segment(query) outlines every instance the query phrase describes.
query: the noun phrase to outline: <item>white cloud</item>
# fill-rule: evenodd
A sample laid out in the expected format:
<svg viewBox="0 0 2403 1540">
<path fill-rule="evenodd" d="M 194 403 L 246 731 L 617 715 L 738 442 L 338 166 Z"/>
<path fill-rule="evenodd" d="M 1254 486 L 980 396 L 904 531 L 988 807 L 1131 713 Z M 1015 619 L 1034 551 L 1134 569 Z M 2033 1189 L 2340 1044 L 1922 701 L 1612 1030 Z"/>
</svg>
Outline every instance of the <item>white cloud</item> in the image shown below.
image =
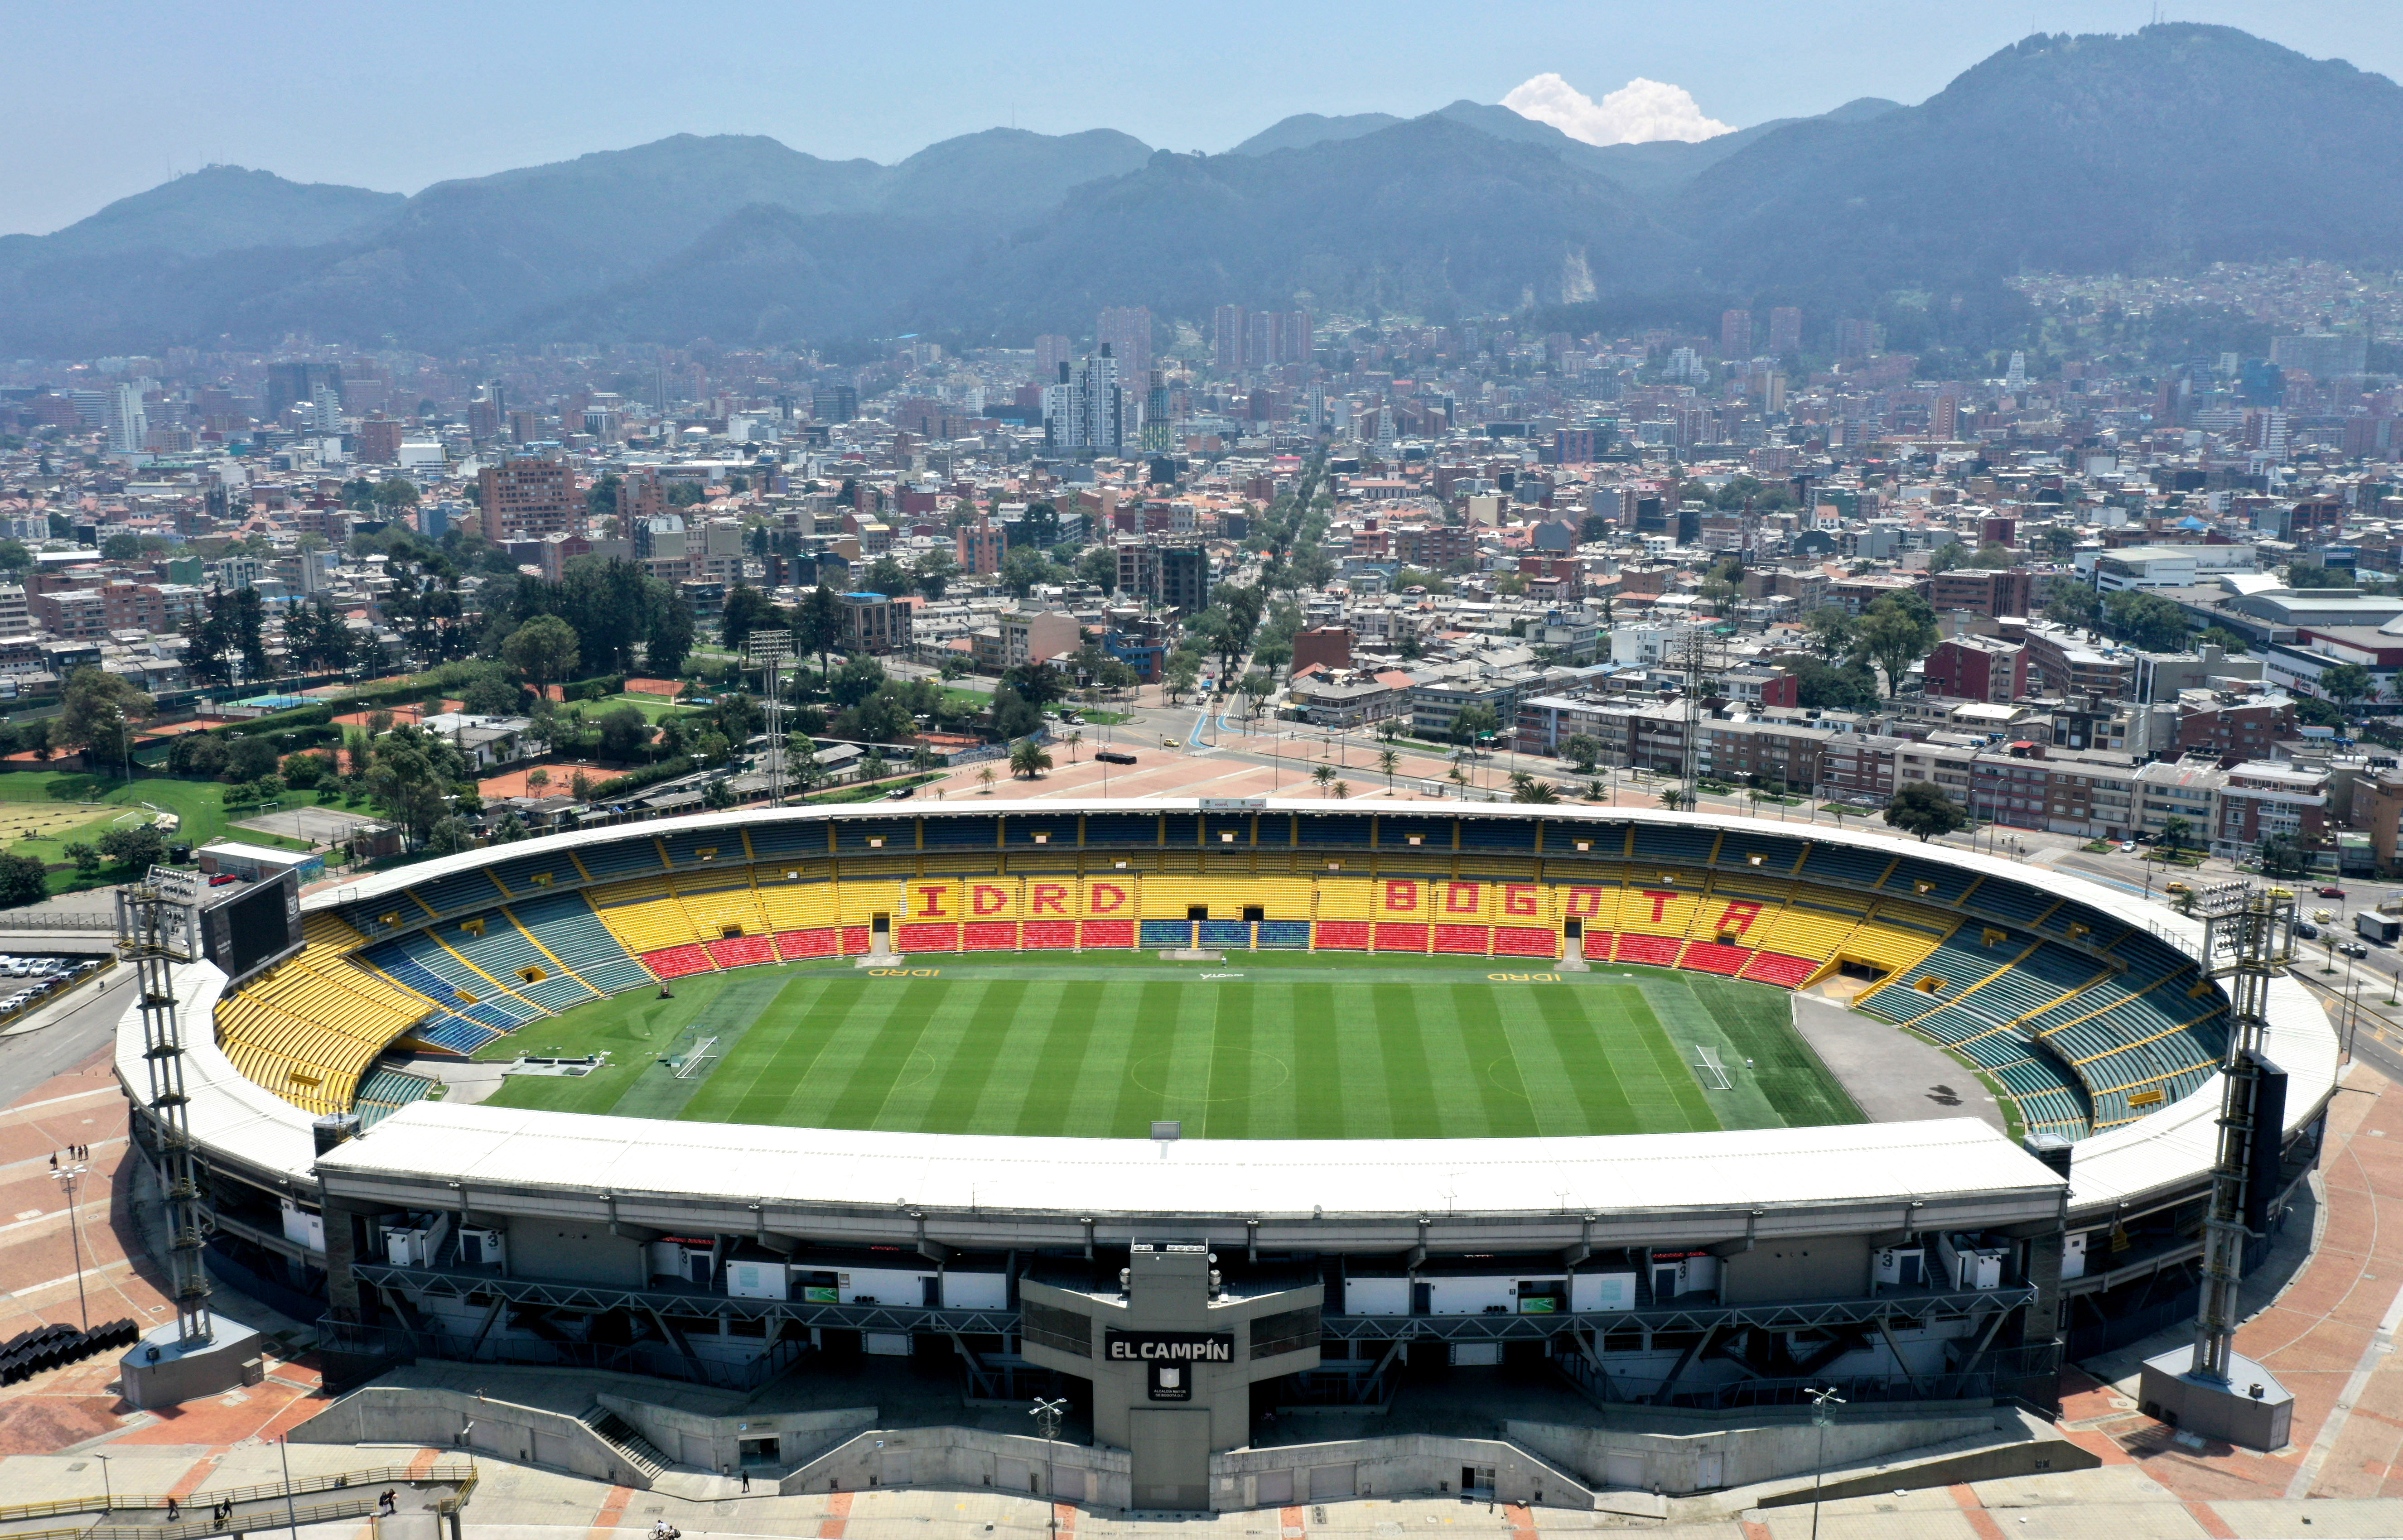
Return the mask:
<svg viewBox="0 0 2403 1540">
<path fill-rule="evenodd" d="M 1571 137 L 1597 146 L 1669 140 L 1697 142 L 1732 132 L 1733 126 L 1706 118 L 1689 92 L 1680 87 L 1638 76 L 1595 102 L 1557 74 L 1546 73 L 1533 77 L 1513 90 L 1500 104 L 1523 117 L 1553 126 Z"/>
</svg>

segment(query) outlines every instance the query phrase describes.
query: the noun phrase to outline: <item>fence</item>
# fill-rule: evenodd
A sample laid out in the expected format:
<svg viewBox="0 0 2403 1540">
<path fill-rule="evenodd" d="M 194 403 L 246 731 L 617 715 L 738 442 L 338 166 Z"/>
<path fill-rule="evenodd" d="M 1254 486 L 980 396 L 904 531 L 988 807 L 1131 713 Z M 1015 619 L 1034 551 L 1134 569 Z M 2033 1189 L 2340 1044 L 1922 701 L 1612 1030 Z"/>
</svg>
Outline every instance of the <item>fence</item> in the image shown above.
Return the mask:
<svg viewBox="0 0 2403 1540">
<path fill-rule="evenodd" d="M 421 1474 L 405 1465 L 377 1467 L 248 1487 L 200 1491 L 174 1501 L 185 1510 L 228 1502 L 240 1504 L 368 1485 L 410 1482 L 459 1485 L 463 1499 L 477 1478 L 472 1464 L 437 1465 Z M 122 1510 L 166 1510 L 171 1500 L 167 1494 L 125 1494 L 109 1497 L 102 1494 L 0 1506 L 0 1525 L 64 1514 Z M 154 1538 L 165 1532 L 147 1526 L 128 1533 Z M 55 1533 L 83 1533 L 79 1529 Z M 9 1540 L 25 1540 L 21 1533 Z"/>
<path fill-rule="evenodd" d="M 108 912 L 73 913 L 55 911 L 0 910 L 0 930 L 9 930 L 70 934 L 104 934 L 114 936 L 116 930 L 115 917 Z"/>
</svg>

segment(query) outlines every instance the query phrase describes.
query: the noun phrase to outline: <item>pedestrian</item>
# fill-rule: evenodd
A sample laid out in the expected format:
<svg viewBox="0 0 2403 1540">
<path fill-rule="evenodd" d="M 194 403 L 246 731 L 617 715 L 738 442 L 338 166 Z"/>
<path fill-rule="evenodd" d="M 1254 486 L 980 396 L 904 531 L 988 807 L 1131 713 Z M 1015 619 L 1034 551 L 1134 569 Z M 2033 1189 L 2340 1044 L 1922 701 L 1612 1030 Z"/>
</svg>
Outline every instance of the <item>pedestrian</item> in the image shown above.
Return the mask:
<svg viewBox="0 0 2403 1540">
<path fill-rule="evenodd" d="M 172 1523 L 178 1519 L 180 1511 L 178 1500 L 171 1494 L 167 1499 L 167 1519 Z"/>
<path fill-rule="evenodd" d="M 50 1170 L 54 1172 L 59 1169 L 58 1153 L 53 1152 L 49 1158 Z"/>
<path fill-rule="evenodd" d="M 749 1488 L 749 1481 L 747 1469 L 741 1474 L 741 1492 L 747 1494 Z"/>
</svg>

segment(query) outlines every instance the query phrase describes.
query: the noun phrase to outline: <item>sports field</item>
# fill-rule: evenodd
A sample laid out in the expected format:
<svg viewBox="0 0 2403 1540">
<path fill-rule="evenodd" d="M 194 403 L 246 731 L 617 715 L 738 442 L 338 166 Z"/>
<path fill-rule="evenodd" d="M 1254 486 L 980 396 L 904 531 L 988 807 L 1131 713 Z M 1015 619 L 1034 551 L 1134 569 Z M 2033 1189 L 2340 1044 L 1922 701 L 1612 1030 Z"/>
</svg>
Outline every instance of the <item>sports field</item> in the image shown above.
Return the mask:
<svg viewBox="0 0 2403 1540">
<path fill-rule="evenodd" d="M 1153 1120 L 1181 1120 L 1185 1137 L 1301 1138 L 1557 1136 L 1813 1125 L 1863 1120 L 1848 1096 L 1790 1029 L 1785 992 L 1691 974 L 1614 968 L 1578 976 L 1445 959 L 1248 954 L 1224 964 L 1174 964 L 1142 956 L 934 958 L 911 968 L 871 972 L 838 964 L 751 968 L 677 980 L 674 1000 L 637 991 L 533 1023 L 478 1056 L 608 1054 L 606 1065 L 582 1077 L 511 1075 L 493 1100 L 495 1105 L 748 1123 L 953 1133 L 1146 1137 Z"/>
</svg>

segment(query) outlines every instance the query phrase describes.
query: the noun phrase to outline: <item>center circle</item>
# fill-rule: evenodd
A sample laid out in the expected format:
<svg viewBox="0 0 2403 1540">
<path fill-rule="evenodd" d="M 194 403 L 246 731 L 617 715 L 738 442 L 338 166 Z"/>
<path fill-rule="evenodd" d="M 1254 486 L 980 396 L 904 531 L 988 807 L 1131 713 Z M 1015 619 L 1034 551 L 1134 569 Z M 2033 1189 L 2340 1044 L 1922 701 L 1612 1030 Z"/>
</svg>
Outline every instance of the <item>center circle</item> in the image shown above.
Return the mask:
<svg viewBox="0 0 2403 1540">
<path fill-rule="evenodd" d="M 1128 1074 L 1135 1085 L 1173 1102 L 1211 1103 L 1237 1101 L 1282 1088 L 1291 1076 L 1290 1067 L 1280 1058 L 1256 1050 L 1243 1050 L 1238 1055 L 1226 1055 L 1223 1059 L 1247 1061 L 1250 1072 L 1249 1083 L 1240 1089 L 1232 1089 L 1215 1071 L 1227 1067 L 1218 1058 L 1212 1061 L 1212 1072 L 1202 1084 L 1169 1089 L 1173 1054 L 1160 1053 L 1134 1062 Z"/>
</svg>

